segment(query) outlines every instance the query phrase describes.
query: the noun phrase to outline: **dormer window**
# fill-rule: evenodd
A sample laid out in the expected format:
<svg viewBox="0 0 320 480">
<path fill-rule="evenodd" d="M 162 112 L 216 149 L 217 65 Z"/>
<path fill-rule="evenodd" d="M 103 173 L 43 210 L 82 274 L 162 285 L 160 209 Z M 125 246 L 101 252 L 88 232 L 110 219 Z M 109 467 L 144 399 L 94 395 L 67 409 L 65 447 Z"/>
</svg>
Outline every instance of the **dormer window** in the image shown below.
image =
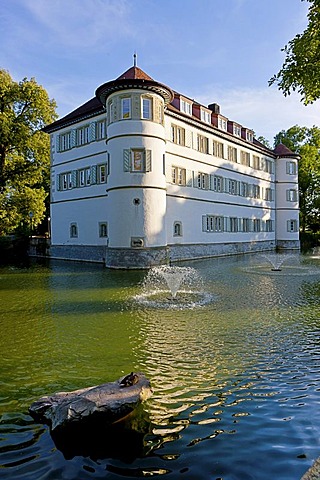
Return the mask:
<svg viewBox="0 0 320 480">
<path fill-rule="evenodd" d="M 253 134 L 252 132 L 247 130 L 246 135 L 246 140 L 250 142 L 254 141 L 253 140 Z"/>
<path fill-rule="evenodd" d="M 241 137 L 241 127 L 238 125 L 237 124 L 233 124 L 233 134 L 236 136 Z"/>
<path fill-rule="evenodd" d="M 206 111 L 208 110 L 201 109 L 200 112 L 201 117 L 201 121 L 202 121 L 208 124 L 211 124 L 211 111 Z"/>
<path fill-rule="evenodd" d="M 251 130 L 246 128 L 242 128 L 242 138 L 249 142 L 253 143 L 253 138 L 254 132 Z"/>
<path fill-rule="evenodd" d="M 221 130 L 227 131 L 227 120 L 224 118 L 219 116 L 218 119 L 218 128 Z"/>
<path fill-rule="evenodd" d="M 191 116 L 192 114 L 192 103 L 182 99 L 180 99 L 180 111 L 186 114 Z"/>
</svg>

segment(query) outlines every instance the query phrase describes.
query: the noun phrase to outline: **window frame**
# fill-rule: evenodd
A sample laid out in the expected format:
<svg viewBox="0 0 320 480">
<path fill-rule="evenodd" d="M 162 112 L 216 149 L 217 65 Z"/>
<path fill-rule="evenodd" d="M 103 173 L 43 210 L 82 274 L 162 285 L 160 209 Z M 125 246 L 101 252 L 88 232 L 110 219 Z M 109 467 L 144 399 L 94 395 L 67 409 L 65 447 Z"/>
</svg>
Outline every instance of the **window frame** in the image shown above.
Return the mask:
<svg viewBox="0 0 320 480">
<path fill-rule="evenodd" d="M 213 155 L 218 158 L 224 158 L 224 143 L 220 142 L 216 140 L 213 140 Z"/>
<path fill-rule="evenodd" d="M 193 103 L 185 99 L 180 98 L 180 111 L 186 114 L 187 115 L 192 116 L 192 107 Z"/>
<path fill-rule="evenodd" d="M 249 152 L 242 150 L 240 152 L 240 161 L 241 165 L 250 167 L 250 152 Z"/>
<path fill-rule="evenodd" d="M 298 191 L 295 189 L 288 189 L 286 192 L 286 200 L 289 202 L 297 202 L 298 200 Z"/>
<path fill-rule="evenodd" d="M 152 112 L 152 99 L 151 97 L 143 96 L 141 98 L 141 118 L 144 120 L 152 120 L 153 117 Z M 147 117 L 145 114 L 145 105 L 148 105 L 147 113 L 148 111 Z"/>
<path fill-rule="evenodd" d="M 255 218 L 253 220 L 253 232 L 257 233 L 261 232 L 261 219 Z"/>
<path fill-rule="evenodd" d="M 107 164 L 103 163 L 105 164 L 98 164 L 97 167 L 97 183 L 99 184 L 103 184 L 107 182 Z M 101 173 L 103 169 L 105 170 L 104 174 Z"/>
<path fill-rule="evenodd" d="M 90 143 L 90 125 L 88 124 L 86 125 L 85 125 L 76 129 L 76 140 L 77 146 L 81 146 L 86 145 Z"/>
<path fill-rule="evenodd" d="M 70 238 L 78 238 L 78 226 L 76 222 L 71 222 L 69 228 L 69 234 Z"/>
<path fill-rule="evenodd" d="M 298 223 L 296 219 L 291 219 L 287 220 L 287 232 L 290 233 L 294 233 L 298 232 Z"/>
<path fill-rule="evenodd" d="M 121 119 L 123 120 L 127 120 L 132 118 L 132 100 L 130 96 L 126 96 L 126 97 L 121 98 Z"/>
<path fill-rule="evenodd" d="M 206 215 L 205 218 L 205 227 L 204 231 L 210 233 L 223 233 L 224 231 L 224 217 L 219 215 Z"/>
<path fill-rule="evenodd" d="M 255 170 L 259 170 L 261 169 L 261 165 L 260 158 L 258 155 L 252 155 L 252 168 L 257 169 Z"/>
<path fill-rule="evenodd" d="M 228 149 L 227 154 L 228 160 L 232 162 L 237 163 L 237 148 L 230 145 L 228 145 Z"/>
<path fill-rule="evenodd" d="M 223 177 L 218 175 L 213 175 L 212 190 L 215 192 L 222 193 L 223 191 Z"/>
<path fill-rule="evenodd" d="M 239 223 L 238 217 L 230 217 L 229 220 L 230 228 L 230 232 L 233 233 L 238 233 L 239 229 Z"/>
<path fill-rule="evenodd" d="M 181 237 L 183 236 L 182 227 L 182 222 L 180 221 L 175 221 L 173 225 L 173 237 Z"/>
<path fill-rule="evenodd" d="M 197 134 L 197 150 L 202 153 L 208 154 L 209 152 L 209 138 L 201 134 Z"/>
<path fill-rule="evenodd" d="M 107 238 L 108 236 L 108 223 L 106 222 L 99 222 L 99 238 Z"/>
<path fill-rule="evenodd" d="M 197 172 L 197 176 L 196 185 L 198 189 L 204 190 L 208 190 L 209 188 L 209 174 L 202 172 Z"/>
<path fill-rule="evenodd" d="M 144 173 L 146 170 L 146 168 L 145 149 L 141 148 L 131 148 L 131 172 L 134 173 Z"/>
<path fill-rule="evenodd" d="M 181 186 L 186 186 L 186 169 L 184 168 L 172 165 L 171 168 L 171 183 Z"/>
<path fill-rule="evenodd" d="M 185 128 L 175 124 L 171 124 L 171 141 L 176 144 L 179 145 L 185 146 Z"/>
<path fill-rule="evenodd" d="M 60 134 L 59 141 L 59 150 L 62 151 L 66 151 L 71 149 L 71 131 L 70 131 Z"/>
<path fill-rule="evenodd" d="M 106 122 L 105 120 L 101 120 L 96 122 L 96 140 L 101 140 L 106 138 Z"/>
<path fill-rule="evenodd" d="M 211 111 L 206 110 L 202 108 L 200 108 L 200 117 L 201 121 L 207 124 L 211 125 Z"/>
</svg>

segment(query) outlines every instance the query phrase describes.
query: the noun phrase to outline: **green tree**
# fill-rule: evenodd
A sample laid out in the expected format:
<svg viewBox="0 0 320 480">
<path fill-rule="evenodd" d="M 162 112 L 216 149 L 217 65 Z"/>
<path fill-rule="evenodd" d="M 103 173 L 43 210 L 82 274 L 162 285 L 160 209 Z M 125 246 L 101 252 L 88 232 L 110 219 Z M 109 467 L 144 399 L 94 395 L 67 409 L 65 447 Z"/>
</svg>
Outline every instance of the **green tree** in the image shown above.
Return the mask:
<svg viewBox="0 0 320 480">
<path fill-rule="evenodd" d="M 307 27 L 302 34 L 297 34 L 282 50 L 285 54 L 285 59 L 280 71 L 269 80 L 269 85 L 276 83 L 285 96 L 290 95 L 291 91 L 296 91 L 300 94 L 305 105 L 310 104 L 320 98 L 320 0 L 307 0 L 310 4 L 308 14 L 308 23 Z"/>
<path fill-rule="evenodd" d="M 300 127 L 296 125 L 287 130 L 283 130 L 276 135 L 274 141 L 274 147 L 281 142 L 294 152 L 300 154 L 299 169 L 299 196 L 301 227 L 303 232 L 308 228 L 316 231 L 320 230 L 320 128 L 314 126 L 310 128 L 306 127 Z"/>
<path fill-rule="evenodd" d="M 22 227 L 26 228 L 35 227 L 44 219 L 46 211 L 45 200 L 49 192 L 50 150 L 49 138 L 41 129 L 46 125 L 52 122 L 57 118 L 55 101 L 49 99 L 45 89 L 32 78 L 29 80 L 25 78 L 19 82 L 15 82 L 6 70 L 0 70 L 0 235 L 11 233 Z"/>
<path fill-rule="evenodd" d="M 263 136 L 259 136 L 255 139 L 258 141 L 266 147 L 270 149 L 271 149 L 270 143 L 269 143 L 268 139 L 267 139 Z"/>
</svg>

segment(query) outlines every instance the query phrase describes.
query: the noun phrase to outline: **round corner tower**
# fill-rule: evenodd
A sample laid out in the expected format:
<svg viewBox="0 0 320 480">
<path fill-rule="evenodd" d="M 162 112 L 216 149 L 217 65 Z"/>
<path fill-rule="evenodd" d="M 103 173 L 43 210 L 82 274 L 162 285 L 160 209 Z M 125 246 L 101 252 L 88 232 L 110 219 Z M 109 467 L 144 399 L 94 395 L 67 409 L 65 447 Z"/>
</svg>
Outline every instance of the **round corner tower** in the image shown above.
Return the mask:
<svg viewBox="0 0 320 480">
<path fill-rule="evenodd" d="M 96 95 L 106 108 L 107 116 L 108 183 L 107 185 L 109 226 L 109 242 L 105 266 L 113 268 L 146 268 L 167 262 L 167 245 L 165 225 L 166 205 L 166 186 L 164 162 L 165 148 L 164 110 L 166 105 L 172 101 L 173 93 L 169 88 L 155 81 L 137 67 L 133 66 L 116 80 L 101 85 L 96 91 Z"/>
<path fill-rule="evenodd" d="M 276 155 L 276 215 L 276 245 L 279 250 L 287 250 L 300 249 L 299 232 L 299 202 L 298 179 L 298 165 L 299 155 L 293 152 L 283 144 L 278 144 L 274 151 Z"/>
</svg>

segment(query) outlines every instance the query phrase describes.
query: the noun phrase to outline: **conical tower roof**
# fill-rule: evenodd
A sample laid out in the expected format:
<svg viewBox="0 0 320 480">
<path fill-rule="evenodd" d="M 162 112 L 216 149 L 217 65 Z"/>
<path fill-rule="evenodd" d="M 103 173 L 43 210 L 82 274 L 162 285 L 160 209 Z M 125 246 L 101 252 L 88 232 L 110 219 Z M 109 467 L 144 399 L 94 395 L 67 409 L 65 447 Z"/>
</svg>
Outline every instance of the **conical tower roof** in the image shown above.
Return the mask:
<svg viewBox="0 0 320 480">
<path fill-rule="evenodd" d="M 279 157 L 299 157 L 299 155 L 298 154 L 293 152 L 285 145 L 281 143 L 279 143 L 275 148 L 273 153 Z"/>
<path fill-rule="evenodd" d="M 96 97 L 100 100 L 103 105 L 105 105 L 107 97 L 114 92 L 129 89 L 145 89 L 156 93 L 163 97 L 166 105 L 171 102 L 174 96 L 172 90 L 168 87 L 158 82 L 153 79 L 141 69 L 135 65 L 127 70 L 116 79 L 99 86 L 96 91 Z"/>
<path fill-rule="evenodd" d="M 136 66 L 132 66 L 126 71 L 117 78 L 116 80 L 135 79 L 145 80 L 149 80 L 154 81 L 148 74 L 146 74 L 143 70 Z"/>
</svg>

